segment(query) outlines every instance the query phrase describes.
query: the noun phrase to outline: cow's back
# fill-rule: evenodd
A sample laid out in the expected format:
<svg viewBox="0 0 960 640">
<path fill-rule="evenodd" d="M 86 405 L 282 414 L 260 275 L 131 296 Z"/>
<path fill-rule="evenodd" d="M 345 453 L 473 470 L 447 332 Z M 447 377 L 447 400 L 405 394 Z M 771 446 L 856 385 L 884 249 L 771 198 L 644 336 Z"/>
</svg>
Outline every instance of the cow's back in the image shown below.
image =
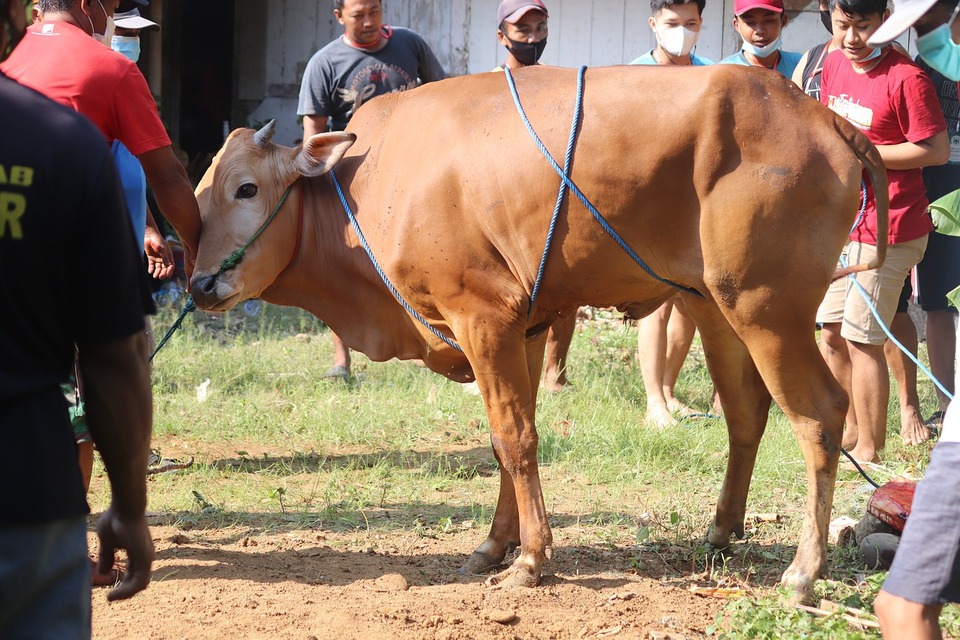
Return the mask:
<svg viewBox="0 0 960 640">
<path fill-rule="evenodd" d="M 819 268 L 831 270 L 843 236 L 822 227 L 848 228 L 856 210 L 832 212 L 832 218 L 816 221 L 801 216 L 823 216 L 814 198 L 845 197 L 861 171 L 854 155 L 837 134 L 834 115 L 777 74 L 741 67 L 676 68 L 625 66 L 586 70 L 582 116 L 574 154 L 572 179 L 628 244 L 662 277 L 700 289 L 715 270 L 736 272 L 749 259 L 767 269 L 793 268 L 793 254 L 767 250 L 789 233 L 799 242 L 815 241 L 825 256 Z M 432 83 L 407 93 L 376 98 L 358 111 L 350 127 L 359 137 L 343 166 L 349 175 L 355 167 L 369 238 L 397 275 L 407 278 L 412 291 L 428 290 L 441 299 L 476 281 L 471 273 L 492 281 L 507 308 L 520 307 L 533 286 L 560 180 L 539 150 L 518 113 L 503 73 L 489 73 Z M 592 305 L 618 304 L 664 287 L 648 278 L 626 254 L 618 250 L 581 204 L 565 207 L 554 241 L 558 258 L 551 261 L 544 277 L 553 283 L 540 304 L 568 298 L 571 289 L 592 291 Z M 563 164 L 577 93 L 577 70 L 541 67 L 515 72 L 517 89 L 530 125 L 559 164 Z M 423 278 L 417 274 L 425 263 L 438 267 Z M 622 283 L 633 278 L 636 289 L 626 293 Z M 450 282 L 437 277 L 437 268 L 450 272 Z M 389 225 L 372 220 L 389 215 Z"/>
</svg>

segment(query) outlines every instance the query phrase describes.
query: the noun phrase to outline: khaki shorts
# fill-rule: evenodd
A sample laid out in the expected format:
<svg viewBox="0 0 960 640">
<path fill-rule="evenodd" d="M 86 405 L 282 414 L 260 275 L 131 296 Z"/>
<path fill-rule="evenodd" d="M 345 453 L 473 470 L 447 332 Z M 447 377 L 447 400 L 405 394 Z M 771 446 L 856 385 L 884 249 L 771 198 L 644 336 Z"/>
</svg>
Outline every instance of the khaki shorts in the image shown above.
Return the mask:
<svg viewBox="0 0 960 640">
<path fill-rule="evenodd" d="M 910 270 L 922 259 L 929 237 L 924 236 L 915 240 L 888 246 L 885 263 L 878 269 L 855 273 L 855 279 L 864 290 L 879 314 L 883 325 L 877 320 L 859 288 L 854 286 L 849 276 L 832 283 L 817 313 L 816 321 L 821 324 L 842 323 L 840 336 L 853 342 L 876 345 L 884 343 L 887 339 L 883 326 L 889 327 L 895 315 L 904 281 Z M 869 262 L 876 254 L 876 246 L 851 242 L 844 247 L 842 257 L 848 265 Z"/>
</svg>

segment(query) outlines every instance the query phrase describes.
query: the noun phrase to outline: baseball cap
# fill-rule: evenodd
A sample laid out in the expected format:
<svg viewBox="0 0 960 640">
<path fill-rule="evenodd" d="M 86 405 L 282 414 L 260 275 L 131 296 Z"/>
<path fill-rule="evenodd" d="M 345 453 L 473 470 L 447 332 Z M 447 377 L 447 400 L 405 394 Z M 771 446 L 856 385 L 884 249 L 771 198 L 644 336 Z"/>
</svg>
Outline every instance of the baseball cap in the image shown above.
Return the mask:
<svg viewBox="0 0 960 640">
<path fill-rule="evenodd" d="M 547 9 L 541 0 L 503 0 L 498 7 L 497 18 L 497 25 L 505 21 L 512 24 L 516 23 L 519 20 L 527 13 L 532 10 L 538 10 L 549 16 Z"/>
<path fill-rule="evenodd" d="M 734 13 L 737 17 L 753 9 L 763 9 L 779 13 L 783 13 L 784 7 L 782 0 L 734 0 Z"/>
<path fill-rule="evenodd" d="M 867 42 L 868 46 L 875 47 L 884 45 L 894 40 L 906 31 L 935 4 L 938 0 L 897 0 L 894 4 L 894 11 L 890 16 L 870 37 Z"/>
<path fill-rule="evenodd" d="M 138 9 L 133 9 L 122 13 L 115 13 L 113 18 L 116 26 L 125 29 L 160 29 L 158 24 L 141 16 Z"/>
</svg>

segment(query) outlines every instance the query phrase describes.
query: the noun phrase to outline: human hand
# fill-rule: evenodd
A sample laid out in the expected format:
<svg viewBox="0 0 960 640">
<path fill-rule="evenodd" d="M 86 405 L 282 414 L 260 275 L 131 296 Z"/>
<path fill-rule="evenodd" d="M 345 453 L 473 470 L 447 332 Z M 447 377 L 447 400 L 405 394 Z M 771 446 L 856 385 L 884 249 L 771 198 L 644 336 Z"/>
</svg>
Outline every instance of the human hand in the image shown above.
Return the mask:
<svg viewBox="0 0 960 640">
<path fill-rule="evenodd" d="M 144 250 L 147 256 L 148 262 L 148 273 L 153 277 L 157 279 L 165 279 L 171 277 L 174 271 L 174 260 L 172 251 L 167 243 L 157 230 L 147 225 L 144 240 Z"/>
<path fill-rule="evenodd" d="M 98 571 L 102 573 L 109 572 L 113 565 L 116 550 L 121 548 L 127 551 L 126 567 L 120 584 L 107 594 L 107 601 L 127 599 L 146 588 L 151 580 L 152 563 L 155 558 L 155 550 L 145 516 L 122 517 L 112 504 L 109 509 L 102 514 L 97 524 L 97 534 L 100 541 L 100 550 L 98 556 Z"/>
</svg>

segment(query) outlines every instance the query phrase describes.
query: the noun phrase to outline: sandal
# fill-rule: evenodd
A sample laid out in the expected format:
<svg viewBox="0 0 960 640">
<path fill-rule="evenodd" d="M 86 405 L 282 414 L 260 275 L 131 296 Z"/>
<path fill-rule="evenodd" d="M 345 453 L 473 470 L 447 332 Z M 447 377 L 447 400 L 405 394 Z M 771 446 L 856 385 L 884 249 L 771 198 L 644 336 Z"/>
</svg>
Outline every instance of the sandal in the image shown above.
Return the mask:
<svg viewBox="0 0 960 640">
<path fill-rule="evenodd" d="M 187 468 L 193 465 L 194 459 L 192 456 L 185 460 L 163 458 L 158 450 L 151 450 L 148 460 L 147 475 L 151 475 L 161 473 Z"/>
<path fill-rule="evenodd" d="M 323 374 L 324 375 L 320 378 L 324 380 L 338 381 L 346 383 L 349 382 L 350 376 L 350 371 L 348 367 L 341 365 L 336 365 Z"/>
</svg>

